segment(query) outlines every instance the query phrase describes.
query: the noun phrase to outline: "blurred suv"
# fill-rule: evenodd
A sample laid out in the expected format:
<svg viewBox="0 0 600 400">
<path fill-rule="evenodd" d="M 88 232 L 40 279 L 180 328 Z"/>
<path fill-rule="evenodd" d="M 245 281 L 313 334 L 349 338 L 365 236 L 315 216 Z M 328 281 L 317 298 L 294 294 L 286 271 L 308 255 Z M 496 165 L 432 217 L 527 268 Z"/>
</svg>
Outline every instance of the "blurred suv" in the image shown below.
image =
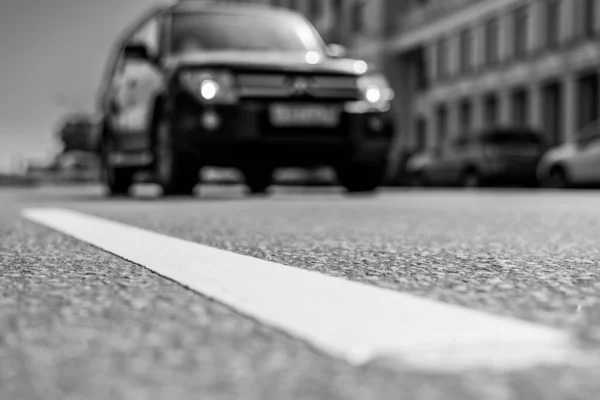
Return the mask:
<svg viewBox="0 0 600 400">
<path fill-rule="evenodd" d="M 600 121 L 596 121 L 583 129 L 579 132 L 570 140 L 566 143 L 550 150 L 545 155 L 540 163 L 538 170 L 538 178 L 541 184 L 547 187 L 561 188 L 574 187 L 596 187 L 600 186 Z"/>
<path fill-rule="evenodd" d="M 100 147 L 104 181 L 111 195 L 127 194 L 137 172 L 150 172 L 165 194 L 191 194 L 199 178 L 199 169 L 205 166 L 236 168 L 242 172 L 251 193 L 264 193 L 270 186 L 274 170 L 281 167 L 331 166 L 335 169 L 340 183 L 350 192 L 373 191 L 378 187 L 386 171 L 387 157 L 393 132 L 390 103 L 393 93 L 384 77 L 371 69 L 364 60 L 344 58 L 339 46 L 326 46 L 314 27 L 299 12 L 264 5 L 214 1 L 187 1 L 156 9 L 145 15 L 120 40 L 110 61 L 101 92 L 100 105 L 102 121 Z"/>
<path fill-rule="evenodd" d="M 514 184 L 535 185 L 537 165 L 545 149 L 543 137 L 541 133 L 528 128 L 514 127 L 502 127 L 484 130 L 473 135 L 456 137 L 443 145 L 414 156 L 407 165 L 407 170 L 415 184 L 420 186 L 439 185 L 474 187 L 497 183 L 502 184 Z"/>
</svg>

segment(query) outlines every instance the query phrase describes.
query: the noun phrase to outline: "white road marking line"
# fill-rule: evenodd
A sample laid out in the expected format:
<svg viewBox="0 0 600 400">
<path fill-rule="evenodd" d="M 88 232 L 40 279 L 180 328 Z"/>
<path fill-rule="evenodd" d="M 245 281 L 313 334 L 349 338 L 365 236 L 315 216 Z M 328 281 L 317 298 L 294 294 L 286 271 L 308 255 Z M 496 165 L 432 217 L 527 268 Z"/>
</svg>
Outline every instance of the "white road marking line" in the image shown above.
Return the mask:
<svg viewBox="0 0 600 400">
<path fill-rule="evenodd" d="M 329 276 L 205 246 L 116 222 L 71 211 L 58 209 L 30 209 L 23 212 L 26 218 L 93 245 L 156 272 L 206 296 L 228 305 L 240 312 L 306 341 L 333 356 L 357 365 L 383 358 L 397 360 L 410 367 L 450 371 L 465 368 L 511 369 L 532 367 L 541 364 L 567 364 L 575 351 L 570 337 L 564 332 L 518 320 L 496 316 Z"/>
</svg>

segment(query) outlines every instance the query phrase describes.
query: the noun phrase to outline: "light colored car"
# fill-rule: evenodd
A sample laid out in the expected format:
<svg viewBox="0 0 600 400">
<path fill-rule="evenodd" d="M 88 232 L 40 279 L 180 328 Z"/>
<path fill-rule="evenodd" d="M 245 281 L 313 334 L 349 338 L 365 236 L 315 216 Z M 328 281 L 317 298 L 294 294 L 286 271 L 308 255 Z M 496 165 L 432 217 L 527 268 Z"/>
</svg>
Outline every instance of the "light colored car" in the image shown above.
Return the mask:
<svg viewBox="0 0 600 400">
<path fill-rule="evenodd" d="M 544 156 L 539 164 L 537 174 L 539 182 L 546 187 L 560 188 L 575 187 L 589 187 L 600 186 L 600 121 L 596 121 L 583 129 L 579 132 L 570 140 L 562 145 L 549 150 Z"/>
</svg>

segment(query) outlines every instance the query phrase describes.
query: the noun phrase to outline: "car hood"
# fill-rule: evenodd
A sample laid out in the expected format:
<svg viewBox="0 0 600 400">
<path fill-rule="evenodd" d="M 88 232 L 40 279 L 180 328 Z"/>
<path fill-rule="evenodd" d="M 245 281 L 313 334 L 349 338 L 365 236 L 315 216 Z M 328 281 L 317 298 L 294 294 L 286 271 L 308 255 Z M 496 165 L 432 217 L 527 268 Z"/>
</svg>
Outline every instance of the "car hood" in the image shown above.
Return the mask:
<svg viewBox="0 0 600 400">
<path fill-rule="evenodd" d="M 552 148 L 545 153 L 543 157 L 543 162 L 553 162 L 565 160 L 573 156 L 576 152 L 576 146 L 571 143 L 565 143 L 565 144 Z"/>
<path fill-rule="evenodd" d="M 237 69 L 254 70 L 263 70 L 289 72 L 324 73 L 351 75 L 359 76 L 354 67 L 356 60 L 350 59 L 339 59 L 325 58 L 317 64 L 306 64 L 304 52 L 288 52 L 284 53 L 274 52 L 222 51 L 213 52 L 197 52 L 171 56 L 165 60 L 167 68 L 175 69 L 198 66 L 215 67 L 229 67 Z"/>
<path fill-rule="evenodd" d="M 420 169 L 429 165 L 434 162 L 434 158 L 432 154 L 428 153 L 419 153 L 421 154 L 416 154 L 409 158 L 407 162 L 406 168 L 411 171 Z"/>
</svg>

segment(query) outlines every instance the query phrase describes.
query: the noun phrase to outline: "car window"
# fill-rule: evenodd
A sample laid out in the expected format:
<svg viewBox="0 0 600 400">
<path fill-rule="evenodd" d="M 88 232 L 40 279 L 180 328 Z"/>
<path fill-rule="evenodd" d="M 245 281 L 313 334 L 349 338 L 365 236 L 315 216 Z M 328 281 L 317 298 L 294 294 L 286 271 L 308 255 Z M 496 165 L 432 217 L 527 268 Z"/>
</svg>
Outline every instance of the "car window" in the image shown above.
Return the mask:
<svg viewBox="0 0 600 400">
<path fill-rule="evenodd" d="M 178 13 L 173 14 L 171 25 L 171 53 L 184 53 L 190 51 L 209 51 L 228 50 L 251 51 L 304 51 L 313 50 L 322 52 L 321 41 L 310 24 L 301 16 L 294 14 L 270 15 L 256 15 L 210 12 Z"/>
<path fill-rule="evenodd" d="M 499 131 L 497 132 L 491 132 L 484 135 L 480 138 L 481 143 L 488 145 L 503 146 L 527 146 L 544 147 L 544 142 L 542 136 L 533 132 L 525 131 Z"/>
<path fill-rule="evenodd" d="M 148 50 L 150 56 L 155 57 L 159 54 L 159 33 L 160 21 L 159 16 L 154 16 L 149 20 L 142 24 L 139 28 L 135 30 L 131 38 L 130 37 L 130 42 L 144 44 Z"/>
<path fill-rule="evenodd" d="M 576 134 L 576 140 L 579 144 L 586 145 L 592 141 L 596 139 L 600 138 L 600 121 L 594 121 L 586 126 L 580 131 Z"/>
</svg>

